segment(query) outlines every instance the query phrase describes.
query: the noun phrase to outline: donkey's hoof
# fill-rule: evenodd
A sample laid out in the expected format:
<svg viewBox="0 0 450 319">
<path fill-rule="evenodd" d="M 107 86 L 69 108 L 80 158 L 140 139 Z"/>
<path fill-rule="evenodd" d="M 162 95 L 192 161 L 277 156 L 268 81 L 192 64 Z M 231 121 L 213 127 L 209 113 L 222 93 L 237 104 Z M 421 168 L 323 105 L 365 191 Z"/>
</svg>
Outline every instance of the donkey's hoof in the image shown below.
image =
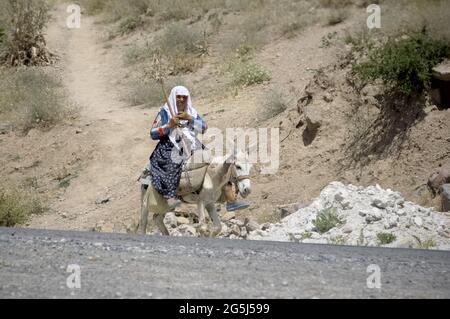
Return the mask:
<svg viewBox="0 0 450 319">
<path fill-rule="evenodd" d="M 222 229 L 222 227 L 220 226 L 214 226 L 211 233 L 211 237 L 217 237 L 220 233 Z"/>
</svg>

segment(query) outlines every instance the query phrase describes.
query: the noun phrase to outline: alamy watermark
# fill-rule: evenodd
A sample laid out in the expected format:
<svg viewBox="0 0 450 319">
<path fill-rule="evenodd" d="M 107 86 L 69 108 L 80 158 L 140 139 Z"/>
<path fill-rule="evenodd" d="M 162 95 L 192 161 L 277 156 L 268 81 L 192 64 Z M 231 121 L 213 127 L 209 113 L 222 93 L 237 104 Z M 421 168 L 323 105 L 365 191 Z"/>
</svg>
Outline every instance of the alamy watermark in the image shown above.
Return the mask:
<svg viewBox="0 0 450 319">
<path fill-rule="evenodd" d="M 370 30 L 375 28 L 380 29 L 381 27 L 381 8 L 379 5 L 375 4 L 371 4 L 366 8 L 366 12 L 370 14 L 366 21 L 367 26 Z"/>
<path fill-rule="evenodd" d="M 67 277 L 66 282 L 66 284 L 69 289 L 80 289 L 81 287 L 81 268 L 79 265 L 75 264 L 71 264 L 67 266 L 66 272 L 71 274 Z"/>
<path fill-rule="evenodd" d="M 66 12 L 71 14 L 66 18 L 66 24 L 67 28 L 72 29 L 77 29 L 81 28 L 81 8 L 79 5 L 75 4 L 71 4 L 67 6 Z"/>
<path fill-rule="evenodd" d="M 370 274 L 366 281 L 367 287 L 367 288 L 372 289 L 381 289 L 381 270 L 379 265 L 375 264 L 372 264 L 367 267 L 367 273 L 371 273 Z"/>
<path fill-rule="evenodd" d="M 244 155 L 246 164 L 260 164 L 260 174 L 274 174 L 279 170 L 280 154 L 279 128 L 228 128 L 224 131 L 218 128 L 213 127 L 208 129 L 204 135 L 198 138 L 197 142 L 203 144 L 206 148 L 207 152 L 194 152 L 191 161 L 194 163 L 202 163 L 208 160 L 206 156 L 220 157 L 233 154 L 226 160 L 233 160 L 238 157 Z M 171 159 L 178 164 L 183 158 L 177 148 L 173 148 Z M 185 135 L 181 132 L 185 145 L 190 144 L 189 134 Z M 180 137 L 178 145 L 183 146 L 183 142 Z"/>
</svg>

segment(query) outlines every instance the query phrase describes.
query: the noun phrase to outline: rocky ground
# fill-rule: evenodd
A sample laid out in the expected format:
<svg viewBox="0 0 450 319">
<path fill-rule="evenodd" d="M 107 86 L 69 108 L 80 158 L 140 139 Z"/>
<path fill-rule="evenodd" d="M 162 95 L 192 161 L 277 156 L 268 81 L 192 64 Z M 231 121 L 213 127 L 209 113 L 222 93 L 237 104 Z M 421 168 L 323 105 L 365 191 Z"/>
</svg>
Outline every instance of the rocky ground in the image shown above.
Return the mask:
<svg viewBox="0 0 450 319">
<path fill-rule="evenodd" d="M 223 212 L 221 216 L 223 229 L 219 237 L 259 240 L 284 241 L 311 243 L 370 246 L 375 246 L 450 250 L 450 216 L 437 212 L 431 208 L 425 208 L 404 199 L 400 193 L 389 189 L 383 189 L 378 185 L 365 188 L 352 185 L 345 185 L 339 182 L 331 182 L 309 206 L 300 208 L 291 214 L 287 208 L 280 209 L 286 214 L 290 214 L 277 223 L 267 223 L 260 225 L 253 220 L 248 218 L 243 221 L 235 218 L 234 212 Z M 165 222 L 172 236 L 197 236 L 206 234 L 195 223 L 195 215 L 187 216 L 176 216 L 175 212 L 166 215 Z M 320 224 L 315 222 L 318 218 L 324 221 Z"/>
</svg>

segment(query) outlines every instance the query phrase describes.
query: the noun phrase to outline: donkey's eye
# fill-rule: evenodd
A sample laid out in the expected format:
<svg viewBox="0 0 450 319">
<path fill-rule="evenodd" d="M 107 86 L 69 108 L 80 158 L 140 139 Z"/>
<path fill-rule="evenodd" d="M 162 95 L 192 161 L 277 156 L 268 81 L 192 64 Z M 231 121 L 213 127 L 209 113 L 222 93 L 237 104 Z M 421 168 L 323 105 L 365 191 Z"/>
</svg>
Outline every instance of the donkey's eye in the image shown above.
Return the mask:
<svg viewBox="0 0 450 319">
<path fill-rule="evenodd" d="M 237 170 L 241 170 L 241 166 L 240 165 L 236 165 L 236 168 Z"/>
</svg>

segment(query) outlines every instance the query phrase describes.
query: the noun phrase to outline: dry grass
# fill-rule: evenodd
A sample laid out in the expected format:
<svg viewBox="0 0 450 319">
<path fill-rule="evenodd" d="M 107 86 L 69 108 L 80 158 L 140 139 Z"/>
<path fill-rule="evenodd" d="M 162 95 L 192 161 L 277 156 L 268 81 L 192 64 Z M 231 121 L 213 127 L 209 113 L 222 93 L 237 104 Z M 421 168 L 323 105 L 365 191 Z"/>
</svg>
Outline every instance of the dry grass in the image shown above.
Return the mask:
<svg viewBox="0 0 450 319">
<path fill-rule="evenodd" d="M 128 100 L 131 105 L 136 106 L 149 107 L 149 108 L 162 106 L 164 103 L 164 97 L 161 90 L 162 90 L 161 85 L 150 79 L 145 79 L 143 80 L 139 80 L 132 83 L 132 89 L 129 95 Z M 181 77 L 172 77 L 167 79 L 165 84 L 167 88 L 171 88 L 178 85 L 182 85 L 192 89 L 193 85 L 185 79 Z M 195 91 L 190 90 L 191 95 L 195 95 Z"/>
<path fill-rule="evenodd" d="M 327 8 L 341 8 L 346 7 L 353 4 L 354 2 L 354 0 L 319 0 L 320 7 L 321 6 Z"/>
<path fill-rule="evenodd" d="M 450 42 L 450 29 L 447 22 L 450 21 L 450 10 L 448 10 L 448 0 L 435 0 L 431 1 L 421 0 L 385 0 L 383 4 L 384 9 L 382 19 L 382 27 L 380 31 L 387 35 L 395 35 L 419 30 L 426 26 L 431 36 L 437 39 L 444 39 Z"/>
<path fill-rule="evenodd" d="M 167 59 L 171 67 L 171 74 L 174 75 L 193 72 L 200 68 L 203 65 L 202 56 L 207 53 L 208 48 L 206 34 L 197 28 L 189 27 L 182 23 L 175 23 L 168 26 L 164 31 L 161 36 L 156 39 L 155 44 L 156 48 L 162 52 L 164 57 Z"/>
<path fill-rule="evenodd" d="M 201 53 L 201 46 L 203 39 L 203 35 L 201 30 L 187 26 L 180 22 L 171 24 L 165 29 L 163 33 L 156 41 L 157 44 L 165 54 L 176 56 L 182 54 L 197 54 Z"/>
<path fill-rule="evenodd" d="M 331 10 L 328 14 L 326 20 L 326 24 L 330 26 L 336 25 L 343 22 L 344 21 L 348 18 L 349 14 L 350 13 L 346 10 L 344 9 L 338 9 L 334 10 Z"/>
<path fill-rule="evenodd" d="M 6 31 L 2 41 L 2 48 L 0 54 L 0 62 L 5 65 L 10 66 L 26 66 L 49 65 L 55 61 L 55 56 L 47 49 L 44 34 L 47 23 L 50 17 L 49 12 L 49 3 L 45 0 L 5 0 L 0 5 L 0 27 Z"/>
<path fill-rule="evenodd" d="M 258 120 L 263 121 L 274 117 L 279 114 L 283 112 L 287 109 L 290 102 L 288 98 L 280 92 L 276 90 L 272 90 L 265 95 L 263 101 L 263 109 L 259 116 Z"/>
<path fill-rule="evenodd" d="M 124 63 L 128 65 L 132 65 L 137 63 L 144 62 L 152 57 L 154 50 L 150 44 L 150 43 L 146 42 L 144 45 L 140 45 L 134 44 L 130 45 L 126 50 L 125 48 L 123 55 L 123 59 Z"/>
<path fill-rule="evenodd" d="M 72 118 L 76 115 L 76 110 L 72 107 L 68 106 L 63 91 L 60 81 L 55 77 L 37 68 L 28 68 L 15 70 L 5 69 L 0 69 L 0 123 L 6 123 L 15 129 L 26 131 L 36 127 L 50 127 L 66 120 Z"/>
<path fill-rule="evenodd" d="M 46 209 L 41 198 L 32 191 L 14 188 L 7 188 L 9 189 L 2 188 L 0 191 L 0 226 L 7 227 L 12 227 L 19 224 L 23 224 L 28 219 L 31 214 L 38 214 L 43 213 Z"/>
</svg>

